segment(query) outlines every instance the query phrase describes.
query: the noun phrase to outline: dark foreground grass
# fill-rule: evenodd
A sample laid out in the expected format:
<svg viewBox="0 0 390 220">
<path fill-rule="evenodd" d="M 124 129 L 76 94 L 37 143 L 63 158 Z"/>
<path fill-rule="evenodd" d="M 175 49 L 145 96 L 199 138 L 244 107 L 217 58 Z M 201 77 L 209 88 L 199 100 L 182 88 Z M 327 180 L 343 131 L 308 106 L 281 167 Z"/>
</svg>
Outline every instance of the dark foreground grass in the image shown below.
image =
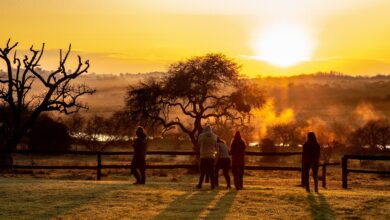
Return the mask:
<svg viewBox="0 0 390 220">
<path fill-rule="evenodd" d="M 26 177 L 0 177 L 0 219 L 345 219 L 390 219 L 390 193 L 388 180 L 376 180 L 376 185 L 367 187 L 356 185 L 347 190 L 341 190 L 338 183 L 329 183 L 331 189 L 321 189 L 320 193 L 307 193 L 301 188 L 296 186 L 299 181 L 297 178 L 285 179 L 252 176 L 246 178 L 246 187 L 244 191 L 228 190 L 221 188 L 210 192 L 208 185 L 201 190 L 194 189 L 197 176 L 189 176 L 173 183 L 168 177 L 164 178 L 151 177 L 149 183 L 143 186 L 135 186 L 131 184 L 131 180 L 90 181 L 74 180 L 54 180 Z"/>
</svg>

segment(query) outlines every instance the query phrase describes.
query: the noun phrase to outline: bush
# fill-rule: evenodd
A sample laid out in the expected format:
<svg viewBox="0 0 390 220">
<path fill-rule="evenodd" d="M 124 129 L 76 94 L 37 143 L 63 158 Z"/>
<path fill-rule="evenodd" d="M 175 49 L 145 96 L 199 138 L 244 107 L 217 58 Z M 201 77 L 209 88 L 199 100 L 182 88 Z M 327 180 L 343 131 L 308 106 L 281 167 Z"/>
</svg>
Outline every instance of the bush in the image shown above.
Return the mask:
<svg viewBox="0 0 390 220">
<path fill-rule="evenodd" d="M 54 120 L 47 116 L 41 116 L 37 121 L 30 132 L 28 136 L 28 145 L 29 149 L 34 150 L 69 150 L 71 146 L 70 147 L 71 139 L 67 127 L 63 124 Z"/>
</svg>

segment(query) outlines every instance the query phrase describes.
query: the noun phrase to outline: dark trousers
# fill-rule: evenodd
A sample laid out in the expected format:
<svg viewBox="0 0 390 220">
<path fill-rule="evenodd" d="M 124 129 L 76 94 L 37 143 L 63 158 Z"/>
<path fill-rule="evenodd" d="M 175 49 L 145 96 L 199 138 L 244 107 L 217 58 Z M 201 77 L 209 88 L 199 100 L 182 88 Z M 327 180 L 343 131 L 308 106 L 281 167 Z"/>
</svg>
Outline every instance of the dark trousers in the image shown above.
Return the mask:
<svg viewBox="0 0 390 220">
<path fill-rule="evenodd" d="M 146 179 L 145 176 L 145 169 L 146 165 L 145 160 L 141 159 L 134 158 L 131 164 L 131 172 L 136 179 L 136 182 L 141 184 L 145 184 Z"/>
<path fill-rule="evenodd" d="M 312 174 L 314 181 L 315 192 L 318 192 L 318 174 L 319 164 L 317 163 L 313 163 L 307 162 L 303 164 L 303 183 L 306 188 L 306 189 L 309 193 L 310 189 L 309 179 L 310 169 L 312 170 Z"/>
<path fill-rule="evenodd" d="M 244 166 L 232 166 L 232 170 L 234 179 L 234 184 L 236 189 L 241 190 L 239 189 L 243 189 L 243 178 L 244 170 Z"/>
<path fill-rule="evenodd" d="M 209 175 L 210 178 L 211 188 L 214 188 L 214 182 L 215 184 L 214 175 L 214 161 L 216 161 L 212 158 L 202 158 L 200 161 L 200 174 L 198 186 L 201 187 L 205 176 L 206 174 Z"/>
<path fill-rule="evenodd" d="M 223 170 L 223 174 L 225 178 L 227 185 L 227 187 L 230 187 L 230 178 L 229 174 L 230 164 L 230 158 L 221 158 L 217 161 L 215 169 L 215 177 L 214 175 L 215 181 L 215 186 L 218 186 L 219 184 L 219 170 L 221 169 Z"/>
</svg>

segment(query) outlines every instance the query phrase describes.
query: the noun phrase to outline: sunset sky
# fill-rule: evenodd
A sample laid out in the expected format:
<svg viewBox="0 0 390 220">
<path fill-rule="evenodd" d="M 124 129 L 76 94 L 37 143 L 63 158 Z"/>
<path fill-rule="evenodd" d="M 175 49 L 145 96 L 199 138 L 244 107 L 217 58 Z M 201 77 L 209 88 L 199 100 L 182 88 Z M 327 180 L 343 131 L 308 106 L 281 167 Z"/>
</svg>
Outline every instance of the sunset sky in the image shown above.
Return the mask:
<svg viewBox="0 0 390 220">
<path fill-rule="evenodd" d="M 33 43 L 37 48 L 44 41 L 48 50 L 44 58 L 46 70 L 54 67 L 59 48 L 66 48 L 71 42 L 75 52 L 91 60 L 91 72 L 102 73 L 116 73 L 127 72 L 134 73 L 166 70 L 170 63 L 193 56 L 213 52 L 221 52 L 233 58 L 242 65 L 242 72 L 248 76 L 263 75 L 286 75 L 334 70 L 350 74 L 367 74 L 390 73 L 390 0 L 275 0 L 271 1 L 261 0 L 184 0 L 68 0 L 64 1 L 50 0 L 0 0 L 0 43 L 4 46 L 8 38 L 21 43 L 17 50 L 27 50 Z"/>
</svg>

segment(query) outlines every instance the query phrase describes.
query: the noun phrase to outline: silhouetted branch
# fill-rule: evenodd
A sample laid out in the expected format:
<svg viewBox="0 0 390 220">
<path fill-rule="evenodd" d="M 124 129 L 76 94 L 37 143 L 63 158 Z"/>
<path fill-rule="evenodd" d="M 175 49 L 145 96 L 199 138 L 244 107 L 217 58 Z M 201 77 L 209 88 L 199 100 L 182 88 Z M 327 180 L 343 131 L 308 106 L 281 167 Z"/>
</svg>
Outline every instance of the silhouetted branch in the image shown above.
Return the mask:
<svg viewBox="0 0 390 220">
<path fill-rule="evenodd" d="M 78 55 L 78 63 L 76 69 L 72 72 L 66 73 L 66 63 L 70 53 L 71 44 L 63 57 L 60 49 L 60 59 L 58 68 L 46 77 L 37 68 L 42 57 L 45 47 L 44 43 L 40 49 L 34 49 L 33 45 L 30 48 L 31 56 L 25 55 L 22 61 L 18 56 L 15 50 L 13 54 L 13 62 L 9 59 L 9 54 L 19 43 L 10 44 L 10 39 L 4 48 L 0 48 L 0 58 L 5 62 L 7 75 L 0 78 L 0 102 L 4 107 L 9 108 L 9 112 L 7 116 L 10 119 L 7 126 L 10 127 L 11 133 L 10 142 L 5 143 L 3 147 L 10 148 L 15 148 L 17 144 L 42 112 L 49 111 L 58 111 L 67 114 L 78 112 L 81 109 L 88 109 L 88 106 L 78 101 L 80 97 L 87 94 L 92 94 L 96 91 L 84 85 L 72 85 L 71 82 L 79 76 L 87 72 L 90 65 L 87 59 L 84 63 Z M 42 84 L 47 90 L 39 96 L 29 94 L 35 82 Z M 30 106 L 31 102 L 35 104 L 35 107 Z"/>
</svg>

